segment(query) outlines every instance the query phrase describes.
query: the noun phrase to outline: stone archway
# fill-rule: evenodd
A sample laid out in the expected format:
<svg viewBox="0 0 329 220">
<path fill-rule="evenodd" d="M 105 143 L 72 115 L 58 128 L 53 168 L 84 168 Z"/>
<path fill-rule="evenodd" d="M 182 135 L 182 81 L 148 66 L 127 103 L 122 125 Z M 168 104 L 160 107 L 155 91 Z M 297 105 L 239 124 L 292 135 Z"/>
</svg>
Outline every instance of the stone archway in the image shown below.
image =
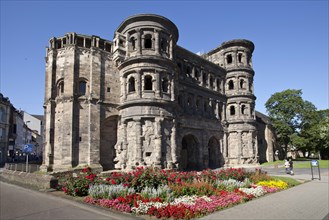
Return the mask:
<svg viewBox="0 0 329 220">
<path fill-rule="evenodd" d="M 194 135 L 189 134 L 189 135 L 184 136 L 182 140 L 181 157 L 180 164 L 181 169 L 185 171 L 192 170 L 198 170 L 202 169 L 202 166 L 200 162 L 200 154 L 199 143 L 197 139 Z"/>
<path fill-rule="evenodd" d="M 101 126 L 100 137 L 100 163 L 102 166 L 104 171 L 114 169 L 114 163 L 113 161 L 116 155 L 115 154 L 115 149 L 114 147 L 117 141 L 117 132 L 118 116 L 114 115 L 116 116 L 111 116 L 105 119 Z"/>
<path fill-rule="evenodd" d="M 219 168 L 222 164 L 223 162 L 223 157 L 221 152 L 220 151 L 220 146 L 219 142 L 215 137 L 211 137 L 209 140 L 208 145 L 208 154 L 209 158 L 208 163 L 208 167 L 211 169 Z"/>
</svg>

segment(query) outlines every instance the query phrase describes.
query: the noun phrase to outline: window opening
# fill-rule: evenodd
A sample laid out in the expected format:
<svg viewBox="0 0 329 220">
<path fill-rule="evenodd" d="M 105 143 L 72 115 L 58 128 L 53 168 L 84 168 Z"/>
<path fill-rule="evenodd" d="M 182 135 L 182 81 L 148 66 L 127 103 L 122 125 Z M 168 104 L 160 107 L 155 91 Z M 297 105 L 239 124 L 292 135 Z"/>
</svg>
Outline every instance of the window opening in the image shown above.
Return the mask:
<svg viewBox="0 0 329 220">
<path fill-rule="evenodd" d="M 130 38 L 131 45 L 131 49 L 134 50 L 136 49 L 136 42 L 135 41 L 137 40 L 133 37 Z"/>
<path fill-rule="evenodd" d="M 146 77 L 145 75 L 144 82 L 144 90 L 153 90 L 152 81 L 152 76 L 148 75 Z"/>
<path fill-rule="evenodd" d="M 161 41 L 161 50 L 166 52 L 167 50 L 167 40 L 164 38 L 162 38 Z"/>
<path fill-rule="evenodd" d="M 206 73 L 203 73 L 203 79 L 202 77 L 203 81 L 204 86 L 205 85 L 207 80 L 207 76 Z"/>
<path fill-rule="evenodd" d="M 213 78 L 214 77 L 210 76 L 210 87 L 212 90 L 213 86 Z"/>
<path fill-rule="evenodd" d="M 135 92 L 135 81 L 134 77 L 130 77 L 129 79 L 128 88 L 128 92 Z"/>
<path fill-rule="evenodd" d="M 231 64 L 233 60 L 232 59 L 232 55 L 230 54 L 226 56 L 226 58 L 227 64 Z"/>
<path fill-rule="evenodd" d="M 233 90 L 234 89 L 234 85 L 233 80 L 230 80 L 228 84 L 229 89 L 228 87 L 229 90 Z"/>
<path fill-rule="evenodd" d="M 86 93 L 86 82 L 84 81 L 80 81 L 79 84 L 79 95 L 85 95 Z"/>
<path fill-rule="evenodd" d="M 83 47 L 83 38 L 79 37 L 77 37 L 77 46 Z"/>
<path fill-rule="evenodd" d="M 153 48 L 152 47 L 152 36 L 150 35 L 146 35 L 144 41 L 144 48 L 149 49 Z"/>
<path fill-rule="evenodd" d="M 57 94 L 60 95 L 64 93 L 64 81 L 61 81 L 58 85 L 58 89 Z"/>
<path fill-rule="evenodd" d="M 238 55 L 238 62 L 241 63 L 242 63 L 242 54 L 240 52 Z"/>
<path fill-rule="evenodd" d="M 235 115 L 235 107 L 234 106 L 230 106 L 230 115 Z"/>
<path fill-rule="evenodd" d="M 168 79 L 167 78 L 163 78 L 162 81 L 162 91 L 166 93 L 168 92 L 168 87 L 169 83 L 168 85 Z"/>
<path fill-rule="evenodd" d="M 240 81 L 240 88 L 244 88 L 245 86 L 245 82 L 242 78 Z"/>
<path fill-rule="evenodd" d="M 247 113 L 244 111 L 246 110 L 246 106 L 244 105 L 242 105 L 241 108 L 241 113 L 243 114 Z"/>
<path fill-rule="evenodd" d="M 91 46 L 91 39 L 87 39 L 89 38 L 85 39 L 85 46 L 86 48 L 90 48 Z"/>
<path fill-rule="evenodd" d="M 218 79 L 217 78 L 216 83 L 217 91 L 221 90 L 220 89 L 220 80 Z"/>
</svg>

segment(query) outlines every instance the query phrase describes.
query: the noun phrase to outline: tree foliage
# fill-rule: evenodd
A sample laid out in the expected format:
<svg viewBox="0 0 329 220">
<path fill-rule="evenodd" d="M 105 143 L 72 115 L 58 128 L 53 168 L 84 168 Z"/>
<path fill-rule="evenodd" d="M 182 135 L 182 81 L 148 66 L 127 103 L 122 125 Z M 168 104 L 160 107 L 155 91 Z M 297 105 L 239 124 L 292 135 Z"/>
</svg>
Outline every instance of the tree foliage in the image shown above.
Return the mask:
<svg viewBox="0 0 329 220">
<path fill-rule="evenodd" d="M 276 93 L 271 96 L 265 104 L 268 114 L 272 121 L 273 125 L 276 130 L 277 134 L 277 139 L 280 145 L 284 146 L 284 150 L 286 154 L 287 152 L 288 146 L 292 146 L 298 149 L 302 149 L 306 150 L 311 149 L 315 149 L 320 146 L 318 143 L 319 139 L 319 135 L 316 134 L 319 129 L 316 125 L 322 117 L 318 113 L 314 105 L 310 102 L 303 100 L 301 90 L 293 90 L 289 89 L 281 92 Z"/>
</svg>

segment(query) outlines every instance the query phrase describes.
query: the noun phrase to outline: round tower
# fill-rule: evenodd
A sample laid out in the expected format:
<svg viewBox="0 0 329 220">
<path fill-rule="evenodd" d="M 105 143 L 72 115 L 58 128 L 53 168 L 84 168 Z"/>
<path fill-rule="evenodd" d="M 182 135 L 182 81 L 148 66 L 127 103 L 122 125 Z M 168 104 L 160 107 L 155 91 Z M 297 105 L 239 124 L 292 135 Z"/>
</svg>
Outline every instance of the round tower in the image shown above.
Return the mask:
<svg viewBox="0 0 329 220">
<path fill-rule="evenodd" d="M 227 73 L 225 83 L 225 93 L 227 97 L 226 113 L 227 119 L 227 139 L 228 145 L 226 166 L 231 166 L 245 164 L 254 164 L 258 162 L 257 141 L 257 136 L 255 112 L 255 102 L 256 98 L 254 95 L 253 81 L 254 73 L 252 66 L 252 54 L 254 49 L 254 45 L 251 41 L 238 39 L 225 42 L 220 46 L 220 50 L 221 60 L 219 65 L 225 68 Z"/>
<path fill-rule="evenodd" d="M 168 19 L 158 15 L 148 14 L 142 14 L 130 17 L 121 23 L 121 25 L 116 30 L 113 42 L 113 59 L 117 64 L 120 74 L 121 87 L 119 112 L 120 118 L 118 125 L 118 141 L 116 145 L 116 151 L 115 166 L 119 169 L 128 169 L 140 166 L 154 166 L 166 168 L 173 167 L 176 162 L 175 147 L 176 149 L 175 136 L 174 106 L 175 94 L 175 70 L 176 66 L 173 60 L 173 50 L 178 39 L 178 28 Z"/>
</svg>

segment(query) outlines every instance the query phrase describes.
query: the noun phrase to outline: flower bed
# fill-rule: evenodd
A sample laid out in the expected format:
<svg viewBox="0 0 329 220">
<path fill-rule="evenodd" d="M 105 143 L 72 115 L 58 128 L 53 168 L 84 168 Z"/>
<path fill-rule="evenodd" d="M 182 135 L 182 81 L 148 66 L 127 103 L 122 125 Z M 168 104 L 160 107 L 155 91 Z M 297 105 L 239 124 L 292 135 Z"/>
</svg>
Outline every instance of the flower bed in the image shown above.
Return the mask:
<svg viewBox="0 0 329 220">
<path fill-rule="evenodd" d="M 263 172 L 257 169 L 252 172 L 248 172 L 243 169 L 238 169 L 230 168 L 217 171 L 207 170 L 200 172 L 179 172 L 171 170 L 163 170 L 155 168 L 144 168 L 140 167 L 131 172 L 115 172 L 111 173 L 106 176 L 100 176 L 93 172 L 88 168 L 83 169 L 81 173 L 69 176 L 65 176 L 60 179 L 60 187 L 66 194 L 74 196 L 85 196 L 84 201 L 88 203 L 117 210 L 122 212 L 133 213 L 137 215 L 148 215 L 160 218 L 187 219 L 204 216 L 215 211 L 248 201 L 254 198 L 262 196 L 268 193 L 273 193 L 288 187 L 287 183 L 280 180 L 273 180 Z"/>
</svg>

